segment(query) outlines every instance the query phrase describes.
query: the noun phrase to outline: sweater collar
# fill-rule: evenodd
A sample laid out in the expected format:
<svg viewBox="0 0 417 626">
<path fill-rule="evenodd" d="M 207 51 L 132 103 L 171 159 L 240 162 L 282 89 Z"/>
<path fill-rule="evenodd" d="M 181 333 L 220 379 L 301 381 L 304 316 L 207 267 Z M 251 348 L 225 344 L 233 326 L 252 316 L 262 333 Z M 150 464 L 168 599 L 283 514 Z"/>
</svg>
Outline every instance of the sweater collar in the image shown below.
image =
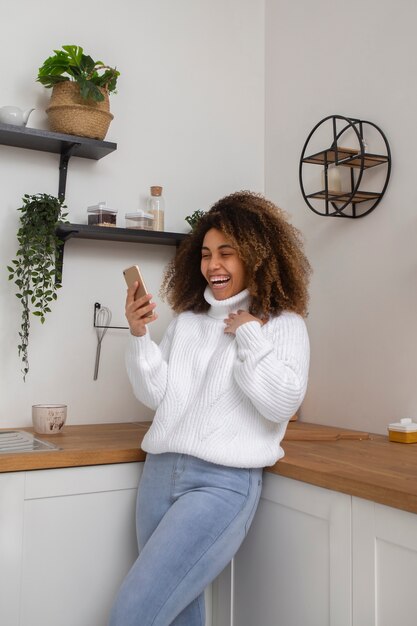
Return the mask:
<svg viewBox="0 0 417 626">
<path fill-rule="evenodd" d="M 245 289 L 236 295 L 224 300 L 219 300 L 215 299 L 209 286 L 207 286 L 204 292 L 204 297 L 206 301 L 210 306 L 210 308 L 207 313 L 211 318 L 224 320 L 230 313 L 235 312 L 239 309 L 245 310 L 249 310 L 250 301 L 249 290 Z"/>
</svg>

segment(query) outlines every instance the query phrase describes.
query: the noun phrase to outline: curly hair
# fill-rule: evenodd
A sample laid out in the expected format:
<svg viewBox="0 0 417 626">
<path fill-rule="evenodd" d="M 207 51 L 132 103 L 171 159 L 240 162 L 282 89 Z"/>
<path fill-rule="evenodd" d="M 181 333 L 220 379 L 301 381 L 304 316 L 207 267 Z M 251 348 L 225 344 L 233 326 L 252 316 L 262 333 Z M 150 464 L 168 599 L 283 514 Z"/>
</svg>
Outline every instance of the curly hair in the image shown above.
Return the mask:
<svg viewBox="0 0 417 626">
<path fill-rule="evenodd" d="M 202 312 L 209 310 L 209 305 L 204 298 L 204 293 L 207 283 L 200 270 L 201 250 L 206 233 L 213 228 L 219 230 L 231 241 L 244 265 L 247 279 L 247 287 L 251 298 L 250 313 L 256 316 L 265 317 L 271 315 L 279 315 L 283 310 L 295 312 L 303 316 L 307 316 L 308 296 L 308 286 L 311 268 L 303 250 L 301 234 L 294 226 L 289 223 L 284 212 L 260 194 L 242 190 L 225 197 L 215 203 L 199 220 L 192 233 L 182 241 L 175 256 L 167 267 L 160 293 L 168 302 L 176 313 L 187 311 Z"/>
</svg>

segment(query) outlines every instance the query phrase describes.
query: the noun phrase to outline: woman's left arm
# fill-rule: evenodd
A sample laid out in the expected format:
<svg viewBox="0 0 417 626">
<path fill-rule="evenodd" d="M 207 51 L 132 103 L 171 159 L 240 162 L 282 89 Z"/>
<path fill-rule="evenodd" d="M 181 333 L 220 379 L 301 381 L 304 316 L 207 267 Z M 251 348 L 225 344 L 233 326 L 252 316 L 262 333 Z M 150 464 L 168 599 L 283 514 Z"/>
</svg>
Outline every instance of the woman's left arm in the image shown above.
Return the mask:
<svg viewBox="0 0 417 626">
<path fill-rule="evenodd" d="M 247 319 L 239 325 L 236 321 L 235 335 L 238 346 L 237 357 L 234 373 L 236 382 L 245 394 L 264 417 L 275 422 L 286 422 L 295 414 L 305 395 L 307 385 L 309 362 L 309 341 L 306 326 L 302 317 L 294 313 L 284 312 L 280 316 L 272 318 L 266 323 L 272 332 L 267 332 L 260 321 L 246 313 Z"/>
</svg>

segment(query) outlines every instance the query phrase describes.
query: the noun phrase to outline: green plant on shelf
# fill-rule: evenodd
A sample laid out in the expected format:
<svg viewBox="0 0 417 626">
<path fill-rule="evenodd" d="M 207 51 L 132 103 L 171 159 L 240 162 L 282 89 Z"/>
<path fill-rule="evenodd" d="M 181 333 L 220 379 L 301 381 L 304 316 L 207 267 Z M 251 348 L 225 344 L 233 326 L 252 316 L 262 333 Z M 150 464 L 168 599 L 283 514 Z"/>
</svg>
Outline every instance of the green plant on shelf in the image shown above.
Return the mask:
<svg viewBox="0 0 417 626">
<path fill-rule="evenodd" d="M 106 65 L 101 61 L 94 61 L 91 56 L 85 54 L 82 47 L 74 45 L 64 45 L 61 50 L 54 50 L 54 55 L 47 58 L 39 69 L 37 81 L 44 85 L 47 88 L 52 88 L 55 84 L 65 81 L 74 81 L 79 84 L 81 97 L 86 100 L 91 99 L 97 102 L 103 101 L 104 97 L 101 89 L 105 90 L 109 93 L 116 93 L 116 85 L 118 77 L 121 73 L 117 69 Z"/>
<path fill-rule="evenodd" d="M 195 210 L 190 216 L 185 216 L 185 221 L 189 224 L 192 229 L 193 230 L 201 218 L 204 214 L 204 211 L 199 210 Z"/>
</svg>

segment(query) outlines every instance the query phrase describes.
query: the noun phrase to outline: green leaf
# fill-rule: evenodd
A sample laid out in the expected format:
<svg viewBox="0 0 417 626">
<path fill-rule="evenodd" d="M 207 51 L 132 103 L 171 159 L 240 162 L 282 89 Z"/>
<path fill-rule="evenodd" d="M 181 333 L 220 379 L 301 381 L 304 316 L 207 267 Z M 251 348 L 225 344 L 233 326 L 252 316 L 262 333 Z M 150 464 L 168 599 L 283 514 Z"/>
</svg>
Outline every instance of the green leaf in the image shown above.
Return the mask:
<svg viewBox="0 0 417 626">
<path fill-rule="evenodd" d="M 75 66 L 80 66 L 83 55 L 83 48 L 79 46 L 73 45 L 63 45 L 62 48 L 67 53 L 67 57 Z M 59 55 L 59 50 L 58 53 Z"/>
<path fill-rule="evenodd" d="M 91 56 L 83 54 L 81 58 L 80 67 L 88 74 L 86 75 L 92 74 L 94 69 L 97 63 L 93 60 Z"/>
</svg>

